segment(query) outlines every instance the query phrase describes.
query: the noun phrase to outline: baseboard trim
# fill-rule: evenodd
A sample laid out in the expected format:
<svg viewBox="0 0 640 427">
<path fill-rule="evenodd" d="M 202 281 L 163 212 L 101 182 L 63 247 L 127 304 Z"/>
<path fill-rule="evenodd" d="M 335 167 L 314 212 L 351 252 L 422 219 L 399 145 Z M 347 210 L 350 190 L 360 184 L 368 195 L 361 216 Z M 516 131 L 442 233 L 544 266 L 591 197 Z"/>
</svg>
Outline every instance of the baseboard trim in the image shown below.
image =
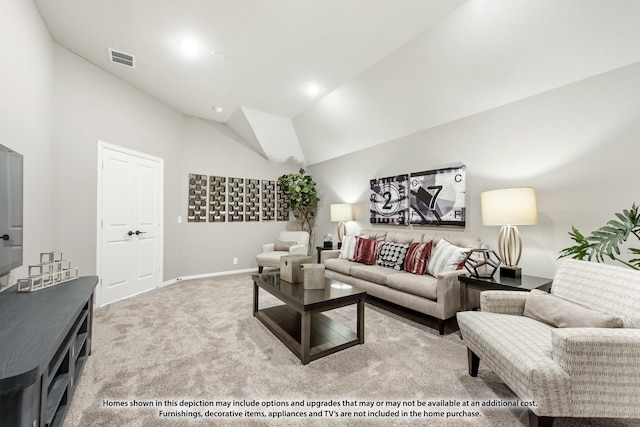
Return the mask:
<svg viewBox="0 0 640 427">
<path fill-rule="evenodd" d="M 181 281 L 199 279 L 213 277 L 222 276 L 252 272 L 257 273 L 257 268 L 251 268 L 247 269 L 235 270 L 228 271 L 199 274 L 195 275 L 183 276 L 177 278 L 171 279 L 162 283 L 159 287 L 167 286 Z"/>
</svg>

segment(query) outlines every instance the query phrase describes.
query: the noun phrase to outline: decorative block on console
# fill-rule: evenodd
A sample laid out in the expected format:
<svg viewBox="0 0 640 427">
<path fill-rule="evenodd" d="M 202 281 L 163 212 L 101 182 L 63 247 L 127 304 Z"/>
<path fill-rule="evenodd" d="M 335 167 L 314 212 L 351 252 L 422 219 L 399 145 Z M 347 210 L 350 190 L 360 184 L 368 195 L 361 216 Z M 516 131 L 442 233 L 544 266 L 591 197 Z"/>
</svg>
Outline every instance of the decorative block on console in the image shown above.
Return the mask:
<svg viewBox="0 0 640 427">
<path fill-rule="evenodd" d="M 29 277 L 18 280 L 17 287 L 17 292 L 31 292 L 79 278 L 78 269 L 72 266 L 71 260 L 64 260 L 62 252 L 56 251 L 51 252 L 45 252 L 40 254 L 40 259 L 41 263 L 36 265 L 29 265 L 28 270 Z"/>
</svg>

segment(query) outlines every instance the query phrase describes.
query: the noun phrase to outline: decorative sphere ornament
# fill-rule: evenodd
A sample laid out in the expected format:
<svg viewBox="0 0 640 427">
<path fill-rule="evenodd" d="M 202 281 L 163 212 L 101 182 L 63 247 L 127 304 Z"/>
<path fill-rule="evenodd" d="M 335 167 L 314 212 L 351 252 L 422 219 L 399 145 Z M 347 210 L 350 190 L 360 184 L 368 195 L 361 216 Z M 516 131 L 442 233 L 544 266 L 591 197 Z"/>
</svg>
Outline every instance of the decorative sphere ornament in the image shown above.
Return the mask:
<svg viewBox="0 0 640 427">
<path fill-rule="evenodd" d="M 485 249 L 471 249 L 464 260 L 464 267 L 473 277 L 482 278 L 492 278 L 499 267 L 501 262 L 497 254 L 493 250 Z"/>
</svg>

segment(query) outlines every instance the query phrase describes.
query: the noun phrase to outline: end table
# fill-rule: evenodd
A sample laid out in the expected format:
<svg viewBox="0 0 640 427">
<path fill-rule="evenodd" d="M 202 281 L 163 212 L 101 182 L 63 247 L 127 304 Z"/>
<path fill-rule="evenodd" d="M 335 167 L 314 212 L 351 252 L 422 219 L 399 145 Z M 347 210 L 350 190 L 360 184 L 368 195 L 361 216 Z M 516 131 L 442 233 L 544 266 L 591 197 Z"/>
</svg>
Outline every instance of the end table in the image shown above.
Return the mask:
<svg viewBox="0 0 640 427">
<path fill-rule="evenodd" d="M 460 284 L 461 311 L 467 311 L 468 299 L 468 289 L 493 290 L 528 291 L 534 289 L 539 289 L 549 293 L 552 283 L 552 279 L 523 275 L 520 277 L 510 277 L 497 275 L 492 278 L 481 278 L 462 275 L 458 277 Z"/>
</svg>

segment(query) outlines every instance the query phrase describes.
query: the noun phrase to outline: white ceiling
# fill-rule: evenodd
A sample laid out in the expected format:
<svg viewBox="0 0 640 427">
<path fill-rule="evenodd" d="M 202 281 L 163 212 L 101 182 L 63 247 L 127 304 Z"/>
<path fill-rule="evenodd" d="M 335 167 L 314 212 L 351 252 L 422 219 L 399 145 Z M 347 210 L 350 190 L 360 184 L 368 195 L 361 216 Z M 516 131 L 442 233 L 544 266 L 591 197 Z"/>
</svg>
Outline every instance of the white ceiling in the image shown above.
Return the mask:
<svg viewBox="0 0 640 427">
<path fill-rule="evenodd" d="M 379 0 L 33 0 L 55 42 L 185 114 L 234 125 L 263 156 L 279 162 L 273 142 L 283 118 L 289 121 L 283 128 L 291 145 L 277 151 L 292 151 L 301 163 L 311 164 L 394 139 L 640 61 L 640 2 L 632 0 Z M 136 55 L 135 69 L 109 62 L 108 48 Z M 180 50 L 179 42 L 191 37 L 203 47 L 198 56 L 188 57 Z M 275 127 L 262 133 L 269 136 L 269 143 L 259 139 L 250 117 L 260 117 L 260 129 L 271 116 Z M 307 84 L 317 83 L 321 91 L 314 98 L 305 92 Z M 212 109 L 217 106 L 225 107 L 221 113 Z"/>
</svg>

